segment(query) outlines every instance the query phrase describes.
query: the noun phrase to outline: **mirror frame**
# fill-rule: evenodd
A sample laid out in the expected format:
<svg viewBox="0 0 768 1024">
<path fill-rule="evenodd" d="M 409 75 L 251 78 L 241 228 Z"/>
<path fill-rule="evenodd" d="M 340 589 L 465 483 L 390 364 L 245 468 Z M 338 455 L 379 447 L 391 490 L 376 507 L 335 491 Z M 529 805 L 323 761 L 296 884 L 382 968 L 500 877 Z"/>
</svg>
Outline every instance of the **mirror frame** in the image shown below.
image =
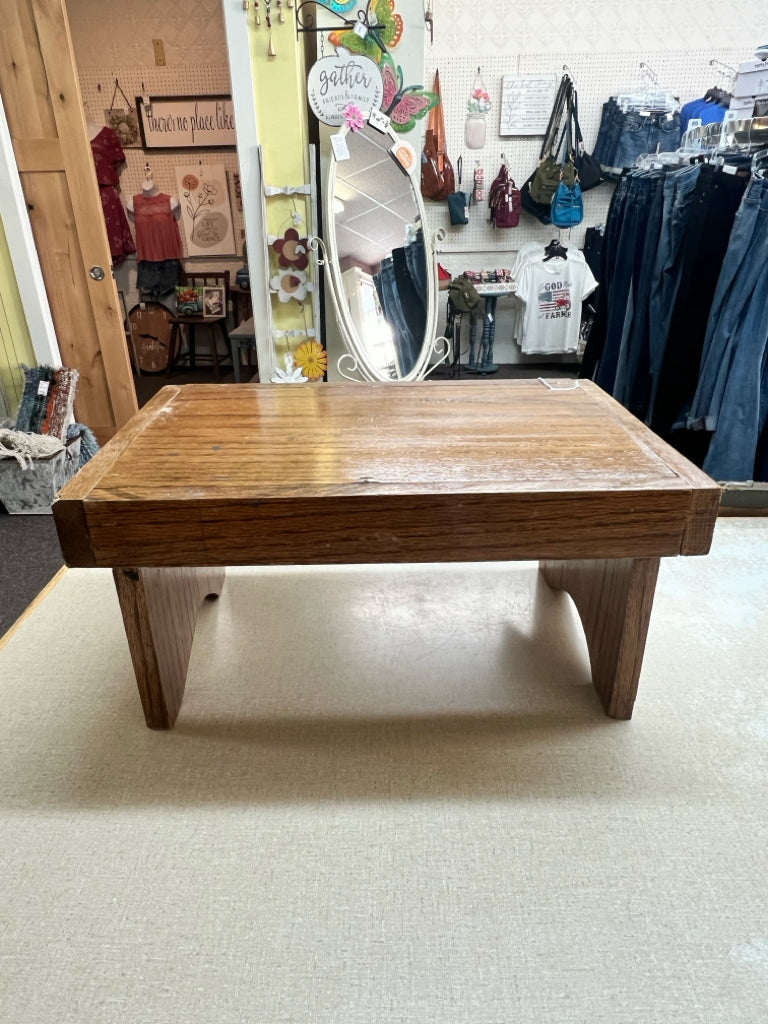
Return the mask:
<svg viewBox="0 0 768 1024">
<path fill-rule="evenodd" d="M 412 185 L 423 233 L 428 285 L 427 312 L 424 336 L 417 360 L 409 373 L 397 378 L 387 376 L 366 358 L 364 346 L 347 308 L 339 263 L 335 217 L 333 208 L 338 161 L 335 152 L 331 149 L 324 209 L 326 230 L 327 274 L 339 329 L 347 350 L 337 361 L 337 368 L 344 378 L 348 376 L 342 369 L 342 363 L 352 357 L 352 370 L 361 374 L 364 380 L 391 383 L 423 379 L 430 368 L 430 356 L 437 353 L 439 362 L 441 352 L 435 332 L 438 305 L 437 296 L 438 289 L 433 240 L 428 235 L 425 207 L 420 189 L 420 167 L 418 151 L 410 169 L 402 168 Z M 369 123 L 370 111 L 363 113 L 365 124 L 389 139 L 392 145 L 406 140 L 388 125 L 386 130 L 379 129 Z M 336 135 L 356 134 L 343 125 Z"/>
</svg>

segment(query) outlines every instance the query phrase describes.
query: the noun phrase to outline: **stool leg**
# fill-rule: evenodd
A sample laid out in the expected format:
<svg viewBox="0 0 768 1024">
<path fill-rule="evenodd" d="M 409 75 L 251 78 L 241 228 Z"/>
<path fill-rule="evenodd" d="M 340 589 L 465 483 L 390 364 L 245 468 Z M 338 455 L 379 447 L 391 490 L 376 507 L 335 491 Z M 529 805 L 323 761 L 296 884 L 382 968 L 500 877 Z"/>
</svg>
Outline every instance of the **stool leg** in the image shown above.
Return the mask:
<svg viewBox="0 0 768 1024">
<path fill-rule="evenodd" d="M 224 582 L 224 568 L 122 568 L 112 570 L 147 726 L 154 729 L 170 729 L 174 724 L 182 702 L 198 611 L 205 598 L 219 596 Z"/>
<path fill-rule="evenodd" d="M 594 686 L 608 717 L 627 720 L 631 717 L 638 686 L 659 566 L 659 558 L 613 559 L 541 561 L 540 568 L 545 580 L 552 588 L 565 590 L 572 598 L 582 621 L 588 647 Z"/>
</svg>

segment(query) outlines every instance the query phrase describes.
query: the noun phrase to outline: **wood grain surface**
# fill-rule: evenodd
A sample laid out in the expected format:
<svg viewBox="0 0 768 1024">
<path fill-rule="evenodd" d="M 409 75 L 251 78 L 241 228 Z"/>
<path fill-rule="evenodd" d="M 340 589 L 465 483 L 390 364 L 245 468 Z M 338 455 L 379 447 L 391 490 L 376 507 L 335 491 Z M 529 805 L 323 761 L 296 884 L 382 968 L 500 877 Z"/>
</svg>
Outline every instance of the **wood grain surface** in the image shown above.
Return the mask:
<svg viewBox="0 0 768 1024">
<path fill-rule="evenodd" d="M 202 600 L 220 595 L 224 582 L 224 570 L 202 570 L 191 568 L 163 569 L 144 569 L 122 568 L 113 571 L 119 601 L 146 722 L 149 728 L 168 729 L 173 726 L 182 703 L 197 616 Z"/>
<path fill-rule="evenodd" d="M 255 385 L 164 387 L 62 491 L 53 508 L 66 560 L 70 565 L 153 566 L 652 557 L 704 553 L 709 549 L 721 488 L 590 382 L 581 380 L 576 388 L 553 390 L 536 380 L 513 381 L 380 384 L 327 384 L 322 387 Z"/>
<path fill-rule="evenodd" d="M 569 592 L 580 615 L 588 646 L 593 683 L 608 717 L 625 720 L 631 718 L 638 687 L 659 566 L 659 558 L 641 559 L 616 559 L 555 562 L 542 562 L 540 568 L 549 586 Z"/>
</svg>

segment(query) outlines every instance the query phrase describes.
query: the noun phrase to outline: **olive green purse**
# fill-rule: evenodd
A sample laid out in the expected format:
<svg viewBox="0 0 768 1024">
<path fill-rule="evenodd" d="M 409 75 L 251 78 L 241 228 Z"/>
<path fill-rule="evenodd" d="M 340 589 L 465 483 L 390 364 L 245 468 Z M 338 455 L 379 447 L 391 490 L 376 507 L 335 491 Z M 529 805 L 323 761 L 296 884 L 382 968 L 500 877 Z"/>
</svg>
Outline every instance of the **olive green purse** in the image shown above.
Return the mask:
<svg viewBox="0 0 768 1024">
<path fill-rule="evenodd" d="M 548 207 L 561 180 L 562 167 L 558 159 L 558 154 L 563 144 L 565 136 L 565 126 L 561 129 L 562 119 L 567 107 L 567 99 L 571 84 L 569 77 L 564 74 L 555 100 L 541 151 L 539 164 L 531 179 L 528 191 L 535 202 Z"/>
</svg>

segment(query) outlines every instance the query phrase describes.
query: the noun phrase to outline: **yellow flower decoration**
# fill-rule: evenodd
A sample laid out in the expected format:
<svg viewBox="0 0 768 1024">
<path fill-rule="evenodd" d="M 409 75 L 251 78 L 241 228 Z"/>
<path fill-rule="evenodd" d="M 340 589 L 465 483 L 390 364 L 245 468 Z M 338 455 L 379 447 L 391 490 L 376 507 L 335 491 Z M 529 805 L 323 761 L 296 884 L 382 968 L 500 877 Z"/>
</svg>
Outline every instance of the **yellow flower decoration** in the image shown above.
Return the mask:
<svg viewBox="0 0 768 1024">
<path fill-rule="evenodd" d="M 294 353 L 295 362 L 309 379 L 318 379 L 323 377 L 327 369 L 327 354 L 324 348 L 316 341 L 307 341 L 298 346 Z"/>
</svg>

